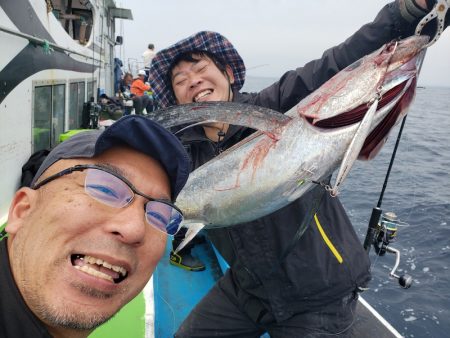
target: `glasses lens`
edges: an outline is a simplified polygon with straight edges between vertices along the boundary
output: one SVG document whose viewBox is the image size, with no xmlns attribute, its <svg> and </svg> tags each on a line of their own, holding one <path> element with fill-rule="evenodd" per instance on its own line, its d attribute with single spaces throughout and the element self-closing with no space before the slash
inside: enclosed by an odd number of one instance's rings
<svg viewBox="0 0 450 338">
<path fill-rule="evenodd" d="M 158 229 L 170 235 L 175 235 L 178 231 L 183 218 L 182 214 L 180 212 L 170 205 L 159 201 L 149 201 L 146 205 L 146 218 L 149 223 L 154 226 Z"/>
<path fill-rule="evenodd" d="M 85 182 L 85 189 L 86 193 L 98 201 L 112 207 L 121 208 L 129 204 L 133 200 L 134 194 L 133 192 L 127 184 L 117 177 L 104 171 L 97 169 L 88 169 L 87 172 Z"/>
</svg>

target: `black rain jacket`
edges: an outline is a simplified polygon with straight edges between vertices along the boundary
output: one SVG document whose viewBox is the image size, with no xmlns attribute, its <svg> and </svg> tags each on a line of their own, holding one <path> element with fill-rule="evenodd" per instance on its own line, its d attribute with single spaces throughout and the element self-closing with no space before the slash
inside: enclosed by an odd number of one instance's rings
<svg viewBox="0 0 450 338">
<path fill-rule="evenodd" d="M 208 235 L 221 254 L 231 266 L 230 272 L 235 284 L 249 294 L 258 297 L 264 307 L 271 311 L 277 321 L 282 321 L 297 313 L 321 308 L 367 286 L 371 278 L 369 259 L 347 215 L 338 198 L 331 197 L 328 193 L 324 193 L 319 209 L 303 235 L 285 258 L 281 259 L 298 228 L 313 206 L 313 190 L 287 206 L 269 215 L 251 222 L 226 228 L 208 230 Z M 308 63 L 304 66 L 287 72 L 275 83 L 258 93 L 234 93 L 233 101 L 267 107 L 284 113 L 342 69 L 364 56 L 372 52 L 391 40 L 412 35 L 417 23 L 409 24 L 401 17 L 397 2 L 384 7 L 373 22 L 364 26 L 343 43 L 324 52 L 321 58 Z M 210 160 L 221 151 L 230 147 L 253 132 L 247 128 L 231 126 L 223 140 L 218 144 L 207 139 L 201 127 L 195 127 L 187 130 L 182 134 L 181 138 L 191 156 L 193 169 Z M 316 189 L 322 189 L 319 185 Z"/>
</svg>

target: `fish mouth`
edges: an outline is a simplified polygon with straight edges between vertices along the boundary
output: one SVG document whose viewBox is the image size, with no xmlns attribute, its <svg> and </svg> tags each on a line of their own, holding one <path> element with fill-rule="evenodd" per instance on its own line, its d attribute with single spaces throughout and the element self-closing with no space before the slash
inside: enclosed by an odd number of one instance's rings
<svg viewBox="0 0 450 338">
<path fill-rule="evenodd" d="M 71 262 L 73 267 L 83 272 L 92 276 L 112 282 L 118 284 L 125 280 L 128 276 L 128 271 L 124 267 L 112 264 L 102 259 L 82 254 L 72 254 L 70 257 Z"/>
</svg>

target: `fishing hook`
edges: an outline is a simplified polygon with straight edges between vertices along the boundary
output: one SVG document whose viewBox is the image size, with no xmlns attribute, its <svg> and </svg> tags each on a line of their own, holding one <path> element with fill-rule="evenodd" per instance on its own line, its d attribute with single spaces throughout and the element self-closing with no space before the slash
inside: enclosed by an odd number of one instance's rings
<svg viewBox="0 0 450 338">
<path fill-rule="evenodd" d="M 367 107 L 370 108 L 375 101 L 381 102 L 382 96 L 383 86 L 381 85 L 377 87 L 374 97 L 367 102 Z"/>
<path fill-rule="evenodd" d="M 322 187 L 323 187 L 326 192 L 329 192 L 331 197 L 336 197 L 339 193 L 338 191 L 334 191 L 333 187 L 329 184 L 326 183 L 322 181 L 318 181 L 312 180 L 311 183 L 316 184 Z"/>
</svg>

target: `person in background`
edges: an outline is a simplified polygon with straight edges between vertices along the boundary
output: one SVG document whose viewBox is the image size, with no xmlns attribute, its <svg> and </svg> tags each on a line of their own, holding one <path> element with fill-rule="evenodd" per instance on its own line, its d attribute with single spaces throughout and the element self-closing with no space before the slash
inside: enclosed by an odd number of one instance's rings
<svg viewBox="0 0 450 338">
<path fill-rule="evenodd" d="M 131 115 L 122 118 L 104 131 L 95 130 L 77 134 L 58 145 L 46 156 L 28 187 L 22 187 L 16 192 L 10 207 L 6 229 L 0 236 L 0 337 L 48 337 L 86 337 L 97 327 L 109 319 L 142 290 L 149 280 L 165 249 L 168 234 L 175 234 L 182 220 L 182 212 L 173 204 L 189 175 L 189 158 L 179 140 L 163 127 L 142 116 Z"/>
<path fill-rule="evenodd" d="M 131 73 L 127 72 L 128 73 L 125 73 L 119 84 L 118 92 L 117 92 L 119 95 L 119 97 L 124 96 L 128 97 L 127 98 L 131 97 L 131 85 L 133 81 L 133 77 Z"/>
<path fill-rule="evenodd" d="M 119 89 L 119 85 L 123 75 L 123 71 L 122 69 L 123 65 L 122 61 L 118 58 L 114 58 L 114 92 L 117 93 Z"/>
<path fill-rule="evenodd" d="M 113 122 L 118 120 L 122 117 L 125 112 L 125 107 L 122 100 L 116 97 L 109 97 L 105 94 L 101 94 L 99 97 L 99 103 L 100 109 L 98 118 L 99 124 L 104 126 L 104 122 L 108 125 Z"/>
<path fill-rule="evenodd" d="M 142 55 L 144 66 L 145 67 L 149 67 L 153 58 L 154 58 L 155 54 L 155 48 L 154 44 L 150 43 L 149 45 L 148 43 L 148 48 L 144 51 Z"/>
<path fill-rule="evenodd" d="M 131 93 L 131 85 L 133 81 L 133 77 L 131 73 L 127 72 L 124 75 L 119 84 L 119 90 L 117 93 L 117 95 L 124 104 L 124 115 L 130 115 L 133 109 L 142 111 L 144 106 L 143 107 L 142 97 L 139 97 Z M 133 107 L 130 107 L 125 103 L 129 100 L 132 100 L 133 104 Z"/>
<path fill-rule="evenodd" d="M 366 289 L 371 278 L 369 259 L 339 199 L 331 196 L 319 185 L 311 191 L 280 210 L 254 221 L 225 228 L 207 230 L 208 236 L 231 267 L 225 274 L 196 306 L 178 329 L 174 337 L 259 337 L 267 331 L 272 338 L 297 337 L 344 337 L 351 335 L 359 293 Z M 433 5 L 433 1 L 415 0 L 398 0 L 385 6 L 373 21 L 360 29 L 343 43 L 324 52 L 322 57 L 294 70 L 286 72 L 277 82 L 257 93 L 240 93 L 245 80 L 245 64 L 234 47 L 222 34 L 211 32 L 200 32 L 158 52 L 151 64 L 149 79 L 159 106 L 164 108 L 172 105 L 208 101 L 232 101 L 263 106 L 284 113 L 342 69 L 392 40 L 412 35 L 419 21 Z M 184 131 L 180 136 L 191 157 L 194 170 L 251 134 L 253 130 L 220 122 L 194 127 Z M 173 240 L 173 249 L 177 247 L 185 233 L 181 233 Z M 182 249 L 180 265 L 188 253 Z M 296 236 L 305 223 L 306 229 L 302 235 Z"/>
<path fill-rule="evenodd" d="M 130 90 L 132 94 L 136 95 L 139 99 L 138 106 L 135 106 L 135 113 L 141 115 L 139 114 L 143 114 L 143 109 L 145 108 L 147 113 L 153 111 L 153 98 L 150 86 L 148 82 L 145 82 L 146 73 L 145 70 L 138 70 L 138 77 L 132 82 Z"/>
<path fill-rule="evenodd" d="M 145 73 L 146 73 L 145 80 L 146 83 L 148 80 L 149 69 L 151 62 L 155 55 L 155 49 L 154 44 L 150 43 L 147 48 L 142 55 Z"/>
<path fill-rule="evenodd" d="M 144 81 L 146 75 L 145 70 L 140 70 L 139 69 L 137 78 L 132 82 L 131 89 L 131 93 L 136 95 L 137 96 L 142 96 L 148 91 L 150 91 L 151 87 L 149 83 Z"/>
</svg>

